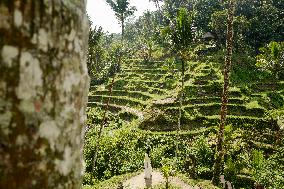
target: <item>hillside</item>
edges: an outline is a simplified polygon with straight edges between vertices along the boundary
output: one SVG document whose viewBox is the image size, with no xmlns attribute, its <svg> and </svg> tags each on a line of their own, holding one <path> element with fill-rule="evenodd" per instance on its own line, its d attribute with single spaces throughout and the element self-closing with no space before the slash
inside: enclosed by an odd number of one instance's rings
<svg viewBox="0 0 284 189">
<path fill-rule="evenodd" d="M 284 189 L 284 18 L 284 0 L 114 0 L 38 0 L 0 0 L 0 189 L 206 189 Z"/>
<path fill-rule="evenodd" d="M 84 153 L 86 162 L 86 172 L 83 184 L 98 186 L 118 177 L 122 183 L 144 177 L 140 175 L 128 178 L 127 175 L 143 170 L 144 153 L 148 153 L 155 171 L 163 173 L 163 178 L 175 173 L 196 181 L 202 179 L 211 184 L 205 187 L 195 184 L 189 187 L 209 188 L 213 186 L 221 186 L 220 179 L 223 174 L 225 180 L 233 184 L 234 188 L 256 189 L 263 188 L 271 189 L 284 187 L 284 145 L 283 141 L 284 89 L 284 52 L 282 15 L 283 7 L 279 1 L 253 1 L 247 0 L 239 1 L 231 0 L 227 1 L 207 0 L 202 1 L 150 0 L 155 6 L 155 11 L 145 11 L 141 16 L 131 19 L 136 10 L 129 0 L 106 0 L 121 27 L 121 36 L 102 32 L 102 28 L 97 27 L 91 30 L 89 41 L 90 47 L 88 63 L 89 71 L 92 78 L 88 106 L 88 122 Z M 120 187 L 117 182 L 114 188 Z M 169 188 L 164 185 L 159 188 Z"/>
<path fill-rule="evenodd" d="M 99 107 L 104 109 L 109 98 L 109 109 L 113 117 L 123 120 L 120 128 L 106 128 L 117 138 L 114 143 L 108 140 L 110 136 L 105 136 L 103 146 L 111 142 L 113 146 L 101 150 L 105 151 L 121 147 L 107 156 L 101 154 L 105 161 L 113 164 L 115 160 L 106 158 L 112 155 L 117 156 L 116 171 L 110 174 L 121 174 L 142 169 L 143 155 L 146 149 L 150 148 L 153 167 L 158 168 L 162 167 L 161 159 L 170 158 L 177 162 L 175 169 L 181 171 L 190 172 L 199 177 L 206 179 L 210 179 L 212 172 L 214 147 L 216 143 L 215 138 L 217 133 L 220 114 L 222 83 L 222 73 L 220 64 L 211 62 L 188 62 L 185 77 L 184 98 L 182 104 L 181 131 L 177 132 L 179 102 L 178 97 L 181 92 L 178 67 L 169 66 L 166 62 L 153 62 L 145 63 L 139 60 L 129 60 L 122 65 L 121 71 L 116 77 L 113 88 L 113 93 L 109 96 L 109 90 L 111 79 L 107 85 L 91 86 L 88 107 Z M 232 83 L 230 88 L 226 132 L 226 147 L 229 157 L 239 161 L 245 161 L 240 158 L 247 153 L 251 153 L 252 149 L 258 149 L 270 154 L 274 152 L 276 144 L 280 136 L 279 128 L 275 120 L 268 119 L 266 115 L 273 105 L 273 99 L 264 100 L 273 92 L 274 96 L 280 95 L 283 99 L 284 82 L 273 83 L 260 81 L 262 82 L 247 83 L 246 87 Z M 238 162 L 242 164 L 236 173 L 235 186 L 248 188 L 252 186 L 251 173 L 243 162 Z M 130 156 L 132 167 L 122 171 L 128 158 L 121 155 L 123 151 Z M 193 166 L 189 164 L 193 161 L 202 161 Z M 101 170 L 112 168 L 104 165 Z M 129 152 L 128 147 L 137 152 Z M 175 151 L 178 144 L 179 152 Z"/>
</svg>

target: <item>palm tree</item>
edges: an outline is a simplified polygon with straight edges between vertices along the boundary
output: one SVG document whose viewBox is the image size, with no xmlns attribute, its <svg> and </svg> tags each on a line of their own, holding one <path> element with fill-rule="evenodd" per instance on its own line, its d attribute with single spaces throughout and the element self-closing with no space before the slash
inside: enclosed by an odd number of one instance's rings
<svg viewBox="0 0 284 189">
<path fill-rule="evenodd" d="M 113 68 L 113 74 L 111 83 L 109 87 L 108 96 L 109 96 L 105 105 L 106 105 L 104 111 L 101 124 L 98 132 L 98 136 L 96 141 L 93 159 L 93 171 L 97 170 L 96 169 L 96 164 L 98 153 L 99 152 L 101 139 L 105 126 L 107 126 L 107 113 L 109 108 L 111 96 L 112 96 L 113 87 L 115 82 L 116 75 L 120 68 L 123 57 L 124 51 L 123 53 L 123 48 L 122 44 L 118 43 L 119 44 L 114 44 L 111 50 L 111 54 L 110 56 L 114 65 L 115 65 Z"/>
<path fill-rule="evenodd" d="M 179 8 L 178 12 L 175 18 L 170 25 L 164 29 L 164 33 L 168 33 L 166 34 L 169 35 L 171 47 L 172 52 L 176 55 L 176 59 L 180 59 L 181 61 L 181 91 L 179 95 L 179 111 L 177 131 L 179 134 L 181 127 L 182 105 L 184 88 L 185 64 L 187 60 L 187 56 L 188 48 L 191 46 L 193 38 L 191 26 L 192 24 L 192 17 L 191 13 L 188 12 L 186 8 L 182 7 L 183 8 Z M 178 152 L 178 145 L 176 151 Z"/>
<path fill-rule="evenodd" d="M 136 10 L 136 7 L 134 6 L 130 6 L 129 0 L 106 0 L 106 1 L 111 7 L 115 13 L 115 15 L 121 25 L 122 31 L 121 30 L 122 38 L 122 40 L 124 36 L 124 32 L 125 22 L 126 18 L 132 15 L 133 15 Z"/>
<path fill-rule="evenodd" d="M 161 25 L 163 15 L 162 14 L 161 5 L 160 7 L 160 2 L 163 2 L 163 0 L 149 0 L 149 2 L 154 2 L 155 6 L 158 10 L 159 14 L 159 21 Z"/>
<path fill-rule="evenodd" d="M 224 81 L 222 97 L 221 114 L 221 119 L 219 129 L 218 139 L 217 146 L 217 157 L 216 157 L 214 165 L 212 182 L 215 186 L 220 184 L 220 177 L 222 169 L 224 154 L 224 150 L 223 146 L 224 140 L 224 130 L 226 121 L 227 111 L 228 98 L 229 86 L 229 82 L 231 66 L 232 59 L 233 37 L 233 24 L 234 14 L 235 0 L 229 0 L 228 5 L 227 29 L 227 42 L 226 46 L 227 50 L 225 59 L 224 70 L 223 72 L 224 76 Z"/>
</svg>

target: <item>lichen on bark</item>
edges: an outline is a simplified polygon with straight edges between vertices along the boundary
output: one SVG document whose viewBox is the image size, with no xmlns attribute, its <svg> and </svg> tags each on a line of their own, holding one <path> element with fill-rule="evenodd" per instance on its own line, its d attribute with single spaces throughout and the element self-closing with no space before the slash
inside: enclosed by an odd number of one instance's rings
<svg viewBox="0 0 284 189">
<path fill-rule="evenodd" d="M 50 188 L 54 189 L 61 188 L 77 188 L 81 187 L 82 151 L 82 128 L 86 118 L 85 113 L 89 80 L 86 63 L 86 56 L 88 29 L 88 22 L 85 13 L 86 0 L 75 0 L 71 1 L 59 0 L 28 0 L 24 1 L 14 0 L 0 1 L 0 136 L 0 188 Z"/>
</svg>

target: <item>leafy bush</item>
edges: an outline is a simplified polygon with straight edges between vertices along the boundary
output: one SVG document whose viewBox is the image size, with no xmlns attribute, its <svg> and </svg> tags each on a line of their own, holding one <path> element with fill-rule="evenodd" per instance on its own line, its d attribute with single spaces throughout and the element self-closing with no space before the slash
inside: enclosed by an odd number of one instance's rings
<svg viewBox="0 0 284 189">
<path fill-rule="evenodd" d="M 266 175 L 264 174 L 266 169 L 267 163 L 262 152 L 257 150 L 253 150 L 252 155 L 252 162 L 251 162 L 253 173 L 252 171 L 252 175 L 255 181 L 259 184 L 264 184 Z"/>
<path fill-rule="evenodd" d="M 249 96 L 251 95 L 252 91 L 251 87 L 246 86 L 248 85 L 243 85 L 240 89 L 240 90 L 244 95 Z"/>
<path fill-rule="evenodd" d="M 264 70 L 260 70 L 255 64 L 256 64 L 256 61 L 254 57 L 246 55 L 240 54 L 235 54 L 233 57 L 233 62 L 236 62 L 232 65 L 232 69 L 231 80 L 234 84 L 241 84 L 245 86 L 249 83 L 254 82 L 264 81 L 270 78 L 270 74 Z"/>
<path fill-rule="evenodd" d="M 123 174 L 129 172 L 133 172 L 139 170 L 143 164 L 144 155 L 143 148 L 139 148 L 138 144 L 139 137 L 136 136 L 136 134 L 127 130 L 118 130 L 116 131 L 106 130 L 102 138 L 101 137 L 100 148 L 98 153 L 97 162 L 97 166 L 95 172 L 92 171 L 92 163 L 95 146 L 95 142 L 96 138 L 95 131 L 91 132 L 87 138 L 84 152 L 86 161 L 86 171 L 93 174 L 94 177 L 100 180 L 105 179 L 111 178 L 113 176 Z"/>
<path fill-rule="evenodd" d="M 169 178 L 170 176 L 174 176 L 175 173 L 174 168 L 174 161 L 173 163 L 172 159 L 164 158 L 162 160 L 162 166 L 161 170 L 164 178 L 165 178 L 166 182 L 166 189 L 170 188 L 169 187 Z"/>
<path fill-rule="evenodd" d="M 113 85 L 113 88 L 118 89 L 123 89 L 124 87 L 127 83 L 125 80 L 121 79 L 117 80 L 116 80 Z"/>
<path fill-rule="evenodd" d="M 200 136 L 197 140 L 193 141 L 192 145 L 189 149 L 189 157 L 191 160 L 193 164 L 190 168 L 195 170 L 191 170 L 191 172 L 202 178 L 205 178 L 210 179 L 212 175 L 212 169 L 214 162 L 214 153 L 211 147 L 208 143 L 208 142 L 204 136 Z"/>
<path fill-rule="evenodd" d="M 214 92 L 212 93 L 216 92 L 219 92 L 220 90 L 221 88 L 222 90 L 222 83 L 214 81 L 210 83 L 212 84 L 210 85 L 209 86 L 209 92 Z"/>
<path fill-rule="evenodd" d="M 219 50 L 217 52 L 213 52 L 213 53 L 207 56 L 207 60 L 210 62 L 223 63 L 224 61 L 224 57 L 225 53 L 223 49 Z"/>
<path fill-rule="evenodd" d="M 121 111 L 121 113 L 120 111 L 118 115 L 119 117 L 120 118 L 124 120 L 131 121 L 138 118 L 138 116 L 132 113 L 125 111 Z"/>
<path fill-rule="evenodd" d="M 86 172 L 83 177 L 83 185 L 94 185 L 95 184 L 95 180 L 92 174 L 87 172 Z"/>
<path fill-rule="evenodd" d="M 267 94 L 268 98 L 270 99 L 270 103 L 273 107 L 274 108 L 282 108 L 284 105 L 284 100 L 283 96 L 279 94 L 276 92 L 271 92 Z"/>
<path fill-rule="evenodd" d="M 94 150 L 97 133 L 95 127 L 88 132 L 86 139 L 84 152 L 86 165 L 86 170 L 87 174 L 84 183 L 92 183 L 93 177 L 97 180 L 104 180 L 112 177 L 113 176 L 136 171 L 142 169 L 145 151 L 150 148 L 150 157 L 153 168 L 161 168 L 163 165 L 162 159 L 165 158 L 171 159 L 172 162 L 176 162 L 175 167 L 176 171 L 182 171 L 186 170 L 187 164 L 187 155 L 189 152 L 189 139 L 192 140 L 193 134 L 189 133 L 188 135 L 183 136 L 182 140 L 177 140 L 176 136 L 169 133 L 159 134 L 151 133 L 149 132 L 123 128 L 119 129 L 110 129 L 106 128 L 102 137 L 98 154 L 96 171 L 93 172 L 92 167 Z M 194 143 L 192 148 L 197 160 L 202 163 L 197 165 L 201 176 L 204 176 L 213 164 L 212 158 L 213 154 L 207 142 L 203 143 L 204 137 L 201 142 Z M 178 146 L 178 159 L 175 158 L 177 144 Z"/>
<path fill-rule="evenodd" d="M 99 127 L 101 123 L 103 118 L 104 110 L 98 107 L 88 107 L 87 110 L 87 123 L 86 134 L 93 129 L 93 132 Z M 121 125 L 121 120 L 115 115 L 108 111 L 106 114 L 106 118 L 105 116 L 109 128 L 113 128 L 113 129 L 117 128 L 117 126 Z"/>
<path fill-rule="evenodd" d="M 96 124 L 98 124 L 102 121 L 103 117 L 102 113 L 102 109 L 97 107 L 96 108 L 92 108 L 88 107 L 86 113 L 87 111 L 87 124 L 88 126 L 92 126 Z"/>
<path fill-rule="evenodd" d="M 259 151 L 253 151 L 252 160 L 252 164 L 251 162 L 253 173 L 253 177 L 257 183 L 262 185 L 269 189 L 279 188 L 283 188 L 284 186 L 284 172 L 283 174 L 284 166 L 284 150 L 283 146 L 277 150 L 278 151 L 266 160 L 264 157 L 263 153 Z"/>
<path fill-rule="evenodd" d="M 279 72 L 284 70 L 284 42 L 279 42 L 271 41 L 266 47 L 260 48 L 261 54 L 260 53 L 257 57 L 257 66 L 265 70 L 267 70 L 271 72 L 274 77 L 274 78 L 278 79 L 279 77 Z"/>
<path fill-rule="evenodd" d="M 225 163 L 224 174 L 225 178 L 231 182 L 234 182 L 236 179 L 236 175 L 238 174 L 239 170 L 238 164 L 234 162 L 235 161 L 231 158 L 233 157 L 228 157 L 230 158 L 226 159 Z"/>
<path fill-rule="evenodd" d="M 171 131 L 176 130 L 177 118 L 173 115 L 178 115 L 176 114 L 170 114 L 167 112 L 161 111 L 157 109 L 155 109 L 150 111 L 145 119 L 140 123 L 139 128 L 143 129 L 159 131 L 160 130 L 167 131 L 165 130 Z"/>
</svg>

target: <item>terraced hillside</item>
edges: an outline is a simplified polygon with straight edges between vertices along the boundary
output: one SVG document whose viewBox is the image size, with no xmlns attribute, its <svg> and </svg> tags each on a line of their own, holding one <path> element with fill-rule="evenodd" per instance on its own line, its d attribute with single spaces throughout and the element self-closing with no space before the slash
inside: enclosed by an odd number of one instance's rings
<svg viewBox="0 0 284 189">
<path fill-rule="evenodd" d="M 121 73 L 117 74 L 113 87 L 113 90 L 111 96 L 109 96 L 109 90 L 110 84 L 105 86 L 104 85 L 98 86 L 91 86 L 89 97 L 89 101 L 88 106 L 91 107 L 98 106 L 102 107 L 106 106 L 107 101 L 109 101 L 110 110 L 115 113 L 119 113 L 121 111 L 127 112 L 137 118 L 143 119 L 145 114 L 144 110 L 148 107 L 150 107 L 152 103 L 160 99 L 166 98 L 171 95 L 174 90 L 176 86 L 175 78 L 169 74 L 167 70 L 163 68 L 162 62 L 158 62 L 146 64 L 142 64 L 138 61 L 134 61 L 129 64 L 123 64 Z M 176 70 L 173 70 L 173 74 L 176 75 Z"/>
<path fill-rule="evenodd" d="M 143 63 L 139 61 L 133 61 L 123 64 L 121 71 L 116 77 L 113 88 L 113 92 L 110 96 L 108 90 L 110 86 L 110 81 L 107 85 L 91 86 L 88 107 L 105 107 L 108 100 L 110 104 L 110 111 L 126 121 L 130 122 L 136 119 L 134 132 L 141 133 L 141 135 L 133 134 L 137 138 L 138 142 L 142 141 L 143 145 L 147 145 L 145 141 L 151 140 L 153 154 L 158 153 L 154 150 L 163 148 L 165 156 L 173 156 L 177 137 L 181 139 L 178 143 L 182 146 L 186 143 L 189 144 L 205 136 L 208 143 L 216 137 L 220 115 L 222 84 L 222 76 L 220 64 L 214 63 L 208 63 L 192 62 L 188 63 L 185 78 L 184 96 L 182 102 L 181 131 L 176 133 L 177 127 L 180 103 L 178 97 L 181 92 L 179 77 L 179 73 L 177 69 L 170 69 L 162 62 Z M 279 127 L 276 120 L 271 119 L 267 116 L 269 111 L 283 105 L 275 99 L 283 99 L 284 91 L 284 81 L 276 83 L 263 82 L 255 83 L 249 83 L 245 86 L 231 86 L 229 95 L 228 114 L 226 131 L 228 151 L 232 157 L 236 157 L 244 151 L 251 151 L 251 149 L 259 149 L 269 153 L 273 153 L 274 147 L 281 136 Z M 247 187 L 254 185 L 246 168 L 241 166 L 238 179 L 241 179 L 239 186 Z M 210 168 L 214 156 L 208 159 L 204 173 L 200 173 L 201 177 L 207 179 L 211 178 Z M 181 157 L 187 158 L 187 147 L 182 147 Z M 153 162 L 155 167 L 159 167 L 161 164 Z M 214 148 L 214 141 L 211 147 Z M 148 136 L 156 136 L 153 138 Z M 164 145 L 168 147 L 161 147 Z"/>
<path fill-rule="evenodd" d="M 179 75 L 178 70 L 174 69 L 170 70 L 161 62 L 154 62 L 146 64 L 138 61 L 133 61 L 122 66 L 121 72 L 116 77 L 113 88 L 113 91 L 110 97 L 108 89 L 111 85 L 91 86 L 88 105 L 91 107 L 96 106 L 104 107 L 109 99 L 110 110 L 114 113 L 127 112 L 131 118 L 138 118 L 141 120 L 140 129 L 155 131 L 173 131 L 177 129 L 179 102 L 177 97 L 180 92 Z M 222 81 L 222 77 L 220 65 L 215 63 L 208 63 L 190 62 L 185 77 L 184 96 L 182 106 L 181 130 L 192 130 L 214 126 L 218 126 L 221 103 Z M 271 108 L 263 99 L 267 97 L 267 93 L 272 91 L 283 96 L 284 82 L 278 83 L 257 83 L 251 84 L 249 91 L 237 86 L 230 87 L 227 122 L 235 129 L 239 128 L 248 131 L 256 141 L 263 131 L 267 129 L 270 134 L 268 144 L 272 144 L 274 140 L 273 131 L 277 130 L 275 121 L 264 119 L 267 109 Z"/>
</svg>

